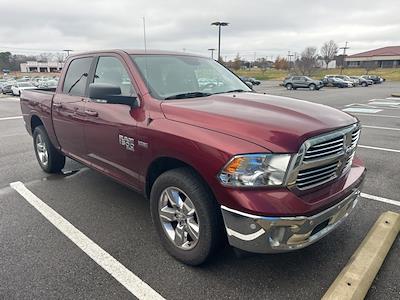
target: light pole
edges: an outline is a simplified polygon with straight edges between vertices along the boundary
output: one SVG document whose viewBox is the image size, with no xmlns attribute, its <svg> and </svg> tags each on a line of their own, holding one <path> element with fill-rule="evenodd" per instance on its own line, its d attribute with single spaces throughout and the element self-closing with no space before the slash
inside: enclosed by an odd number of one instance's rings
<svg viewBox="0 0 400 300">
<path fill-rule="evenodd" d="M 294 55 L 290 53 L 290 49 L 288 52 L 288 72 L 290 76 L 291 64 L 291 57 L 295 56 Z"/>
<path fill-rule="evenodd" d="M 68 49 L 63 49 L 65 50 L 61 50 L 63 51 L 67 53 L 67 54 L 66 58 L 63 59 L 64 62 L 66 59 L 67 58 L 68 58 L 70 52 L 74 50 Z"/>
<path fill-rule="evenodd" d="M 226 22 L 218 22 L 220 21 L 211 23 L 211 25 L 218 26 L 219 31 L 217 32 L 219 33 L 218 38 L 218 59 L 219 63 L 221 61 L 220 52 L 221 36 L 221 26 L 227 26 L 230 24 Z"/>
<path fill-rule="evenodd" d="M 210 48 L 207 50 L 211 51 L 211 57 L 213 60 L 213 54 L 216 49 L 214 48 Z"/>
<path fill-rule="evenodd" d="M 351 47 L 346 46 L 348 45 L 348 40 L 347 42 L 346 40 L 345 45 L 344 47 L 340 47 L 339 49 L 343 49 L 342 63 L 341 64 L 340 74 L 342 74 L 345 62 L 346 50 L 350 48 Z"/>
</svg>

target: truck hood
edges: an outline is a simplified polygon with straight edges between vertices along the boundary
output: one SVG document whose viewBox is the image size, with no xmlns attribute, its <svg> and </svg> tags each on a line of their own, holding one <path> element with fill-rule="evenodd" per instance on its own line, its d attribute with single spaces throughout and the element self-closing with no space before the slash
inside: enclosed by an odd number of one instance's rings
<svg viewBox="0 0 400 300">
<path fill-rule="evenodd" d="M 259 145 L 273 152 L 284 153 L 293 153 L 298 151 L 302 143 L 310 137 L 355 123 L 357 119 L 339 110 L 327 106 L 290 98 L 252 93 L 231 93 L 191 99 L 163 101 L 161 105 L 164 114 L 167 119 L 204 128 L 240 138 Z"/>
</svg>

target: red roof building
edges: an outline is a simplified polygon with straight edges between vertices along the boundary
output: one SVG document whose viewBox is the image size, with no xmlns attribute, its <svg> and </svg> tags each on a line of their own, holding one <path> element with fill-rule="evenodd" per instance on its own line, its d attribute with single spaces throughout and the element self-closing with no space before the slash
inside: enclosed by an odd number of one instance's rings
<svg viewBox="0 0 400 300">
<path fill-rule="evenodd" d="M 389 46 L 355 54 L 346 57 L 345 60 L 348 67 L 359 67 L 374 66 L 380 68 L 387 68 L 400 67 L 400 46 Z"/>
</svg>

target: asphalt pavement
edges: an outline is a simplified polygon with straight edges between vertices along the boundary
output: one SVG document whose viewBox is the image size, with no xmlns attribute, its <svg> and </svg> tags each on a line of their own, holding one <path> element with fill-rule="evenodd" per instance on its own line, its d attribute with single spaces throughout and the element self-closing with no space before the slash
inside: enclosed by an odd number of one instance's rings
<svg viewBox="0 0 400 300">
<path fill-rule="evenodd" d="M 363 126 L 358 155 L 365 161 L 368 171 L 363 191 L 365 198 L 361 198 L 355 210 L 339 228 L 317 243 L 309 247 L 295 252 L 272 255 L 252 255 L 238 259 L 230 247 L 226 247 L 210 262 L 200 267 L 188 267 L 176 261 L 163 250 L 151 223 L 148 202 L 142 196 L 110 179 L 71 160 L 67 160 L 64 175 L 49 175 L 42 172 L 36 161 L 30 136 L 26 133 L 22 118 L 9 118 L 21 116 L 18 99 L 11 97 L 0 97 L 0 299 L 78 299 L 130 299 L 135 297 L 118 281 L 61 232 L 21 196 L 8 185 L 19 180 L 42 201 L 154 290 L 167 299 L 320 299 L 347 262 L 379 215 L 386 210 L 400 211 L 400 191 L 399 178 L 400 158 L 400 100 L 390 99 L 393 92 L 400 92 L 400 83 L 386 83 L 365 88 L 334 89 L 328 88 L 317 91 L 300 90 L 288 91 L 273 82 L 263 82 L 256 90 L 270 94 L 286 96 L 328 105 L 341 109 L 353 109 Z M 398 237 L 367 295 L 367 299 L 400 299 L 400 245 Z M 371 200 L 368 196 L 380 197 L 381 201 Z M 384 203 L 385 199 L 395 201 L 394 204 Z"/>
</svg>

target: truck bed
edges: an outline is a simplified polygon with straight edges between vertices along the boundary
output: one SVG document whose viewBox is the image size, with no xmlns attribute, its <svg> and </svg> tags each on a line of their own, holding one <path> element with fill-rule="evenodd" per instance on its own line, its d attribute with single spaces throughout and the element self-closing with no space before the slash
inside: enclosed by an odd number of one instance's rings
<svg viewBox="0 0 400 300">
<path fill-rule="evenodd" d="M 31 126 L 33 121 L 31 118 L 32 115 L 35 115 L 39 117 L 48 132 L 52 132 L 51 109 L 52 101 L 55 93 L 55 89 L 36 89 L 34 90 L 25 90 L 21 91 L 20 101 L 21 109 L 27 131 L 32 134 Z"/>
</svg>

